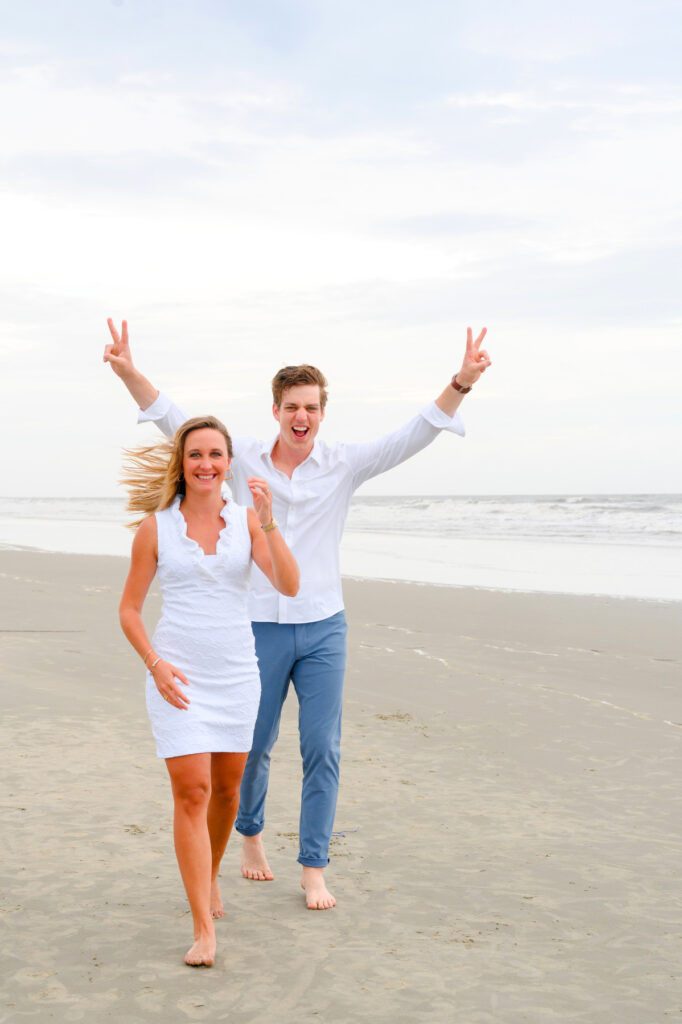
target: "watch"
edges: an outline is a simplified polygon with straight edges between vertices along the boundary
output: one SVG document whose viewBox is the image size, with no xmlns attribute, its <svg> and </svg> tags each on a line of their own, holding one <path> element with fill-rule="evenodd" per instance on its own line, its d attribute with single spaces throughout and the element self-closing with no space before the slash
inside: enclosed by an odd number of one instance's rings
<svg viewBox="0 0 682 1024">
<path fill-rule="evenodd" d="M 468 394 L 472 390 L 472 386 L 465 387 L 461 385 L 457 382 L 457 377 L 456 375 L 452 377 L 451 384 L 455 391 L 459 392 L 461 394 Z"/>
</svg>

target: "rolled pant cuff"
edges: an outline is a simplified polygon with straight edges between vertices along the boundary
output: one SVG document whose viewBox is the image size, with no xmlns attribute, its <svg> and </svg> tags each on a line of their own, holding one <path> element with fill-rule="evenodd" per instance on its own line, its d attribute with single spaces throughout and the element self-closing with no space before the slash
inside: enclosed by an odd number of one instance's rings
<svg viewBox="0 0 682 1024">
<path fill-rule="evenodd" d="M 241 834 L 248 837 L 259 835 L 263 830 L 264 826 L 248 825 L 250 826 L 241 826 L 237 823 L 235 823 L 235 830 Z"/>
<path fill-rule="evenodd" d="M 318 868 L 325 868 L 329 863 L 329 857 L 325 860 L 309 858 L 303 858 L 300 856 L 296 859 L 302 866 L 306 866 Z"/>
</svg>

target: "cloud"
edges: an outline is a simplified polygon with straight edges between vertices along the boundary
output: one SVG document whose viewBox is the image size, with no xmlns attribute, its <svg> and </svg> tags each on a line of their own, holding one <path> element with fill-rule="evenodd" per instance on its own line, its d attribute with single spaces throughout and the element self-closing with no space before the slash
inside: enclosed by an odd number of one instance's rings
<svg viewBox="0 0 682 1024">
<path fill-rule="evenodd" d="M 358 430 L 382 429 L 382 405 L 399 416 L 451 375 L 466 321 L 488 324 L 495 368 L 467 415 L 491 452 L 505 448 L 485 470 L 467 462 L 472 480 L 495 490 L 493 476 L 503 461 L 522 490 L 537 472 L 532 460 L 514 454 L 514 436 L 536 435 L 535 461 L 558 418 L 578 403 L 592 434 L 617 419 L 625 433 L 604 441 L 604 461 L 623 462 L 616 449 L 634 445 L 634 424 L 622 407 L 644 401 L 635 382 L 643 364 L 633 340 L 646 335 L 664 379 L 656 382 L 656 414 L 678 415 L 672 395 L 680 320 L 679 114 L 682 102 L 676 27 L 651 46 L 676 9 L 666 0 L 650 5 L 578 3 L 569 9 L 541 3 L 464 2 L 385 0 L 334 5 L 302 0 L 225 4 L 214 0 L 106 3 L 38 0 L 9 10 L 0 59 L 3 154 L 0 169 L 0 218 L 3 224 L 1 334 L 7 372 L 2 399 L 7 416 L 17 405 L 17 381 L 29 380 L 47 422 L 61 415 L 60 395 L 101 416 L 105 315 L 129 316 L 144 368 L 184 399 L 212 403 L 223 394 L 253 396 L 278 364 L 308 360 L 322 365 Z M 258 429 L 263 410 L 246 400 L 238 409 L 246 429 Z M 569 422 L 580 449 L 576 472 L 589 461 L 589 441 Z M 116 468 L 98 466 L 104 491 Z"/>
<path fill-rule="evenodd" d="M 673 116 L 682 112 L 682 92 L 679 88 L 668 86 L 646 87 L 639 85 L 613 85 L 607 89 L 588 89 L 582 83 L 578 85 L 565 84 L 555 88 L 553 94 L 540 96 L 534 91 L 459 93 L 445 97 L 445 106 L 461 109 L 476 109 L 507 110 L 515 113 L 552 111 L 556 113 L 566 111 L 596 114 L 616 118 L 636 116 L 667 115 Z"/>
<path fill-rule="evenodd" d="M 537 0 L 519 0 L 513 5 L 502 4 L 496 0 L 479 0 L 476 4 L 466 4 L 462 36 L 464 46 L 483 56 L 496 57 L 519 64 L 531 62 L 547 66 L 579 61 L 614 54 L 630 43 L 637 30 L 642 29 L 645 35 L 675 13 L 675 1 L 644 5 L 634 0 L 609 0 L 596 4 L 591 0 L 573 0 L 570 6 Z"/>
<path fill-rule="evenodd" d="M 462 238 L 470 235 L 526 232 L 537 223 L 537 218 L 508 215 L 501 213 L 479 213 L 462 210 L 453 212 L 445 210 L 444 211 L 388 221 L 381 221 L 376 224 L 377 230 L 400 236 L 433 237 L 451 236 Z"/>
</svg>

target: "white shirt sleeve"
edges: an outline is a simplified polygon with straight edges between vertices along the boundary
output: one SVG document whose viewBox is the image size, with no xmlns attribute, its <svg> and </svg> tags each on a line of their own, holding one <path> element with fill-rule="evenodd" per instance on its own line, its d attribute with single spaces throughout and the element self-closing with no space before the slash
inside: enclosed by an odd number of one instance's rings
<svg viewBox="0 0 682 1024">
<path fill-rule="evenodd" d="M 145 410 L 138 410 L 138 423 L 147 422 L 153 422 L 167 437 L 172 439 L 177 431 L 189 417 L 166 396 L 160 392 L 155 401 Z"/>
<path fill-rule="evenodd" d="M 374 441 L 361 443 L 344 445 L 344 454 L 353 475 L 353 491 L 364 482 L 400 464 L 426 447 L 437 437 L 442 429 L 461 436 L 465 435 L 464 425 L 458 413 L 451 417 L 442 411 L 433 401 L 427 406 L 413 419 L 402 427 Z"/>
</svg>

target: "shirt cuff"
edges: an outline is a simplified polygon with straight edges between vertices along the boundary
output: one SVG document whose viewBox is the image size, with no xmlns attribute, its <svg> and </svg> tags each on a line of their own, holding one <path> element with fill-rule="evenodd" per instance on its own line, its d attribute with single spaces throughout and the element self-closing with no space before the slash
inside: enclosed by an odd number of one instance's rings
<svg viewBox="0 0 682 1024">
<path fill-rule="evenodd" d="M 149 421 L 154 422 L 164 417 L 168 412 L 172 404 L 171 400 L 160 392 L 153 403 L 144 410 L 138 408 L 138 423 L 148 422 Z"/>
<path fill-rule="evenodd" d="M 465 436 L 465 428 L 462 420 L 458 412 L 452 417 L 439 408 L 433 401 L 419 412 L 424 419 L 434 427 L 451 432 L 463 437 Z"/>
</svg>

